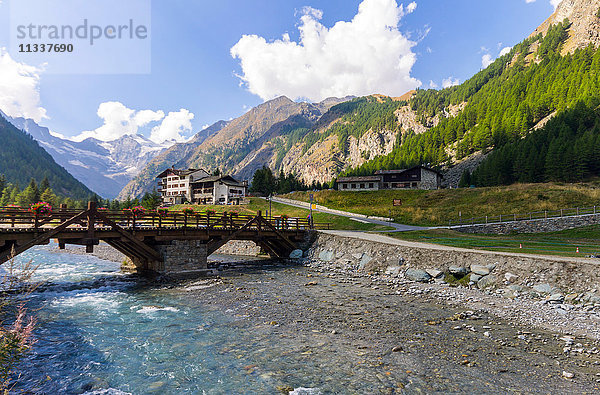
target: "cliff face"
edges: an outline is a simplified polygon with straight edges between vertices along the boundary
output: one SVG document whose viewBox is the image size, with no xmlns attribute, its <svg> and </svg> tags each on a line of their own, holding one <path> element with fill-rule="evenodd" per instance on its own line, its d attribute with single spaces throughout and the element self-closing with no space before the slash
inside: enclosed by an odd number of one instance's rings
<svg viewBox="0 0 600 395">
<path fill-rule="evenodd" d="M 572 24 L 569 30 L 569 37 L 562 49 L 562 54 L 573 53 L 576 49 L 585 47 L 591 44 L 597 47 L 600 45 L 600 18 L 599 14 L 600 8 L 600 0 L 563 0 L 559 5 L 554 13 L 541 25 L 533 32 L 532 37 L 541 33 L 545 35 L 550 27 L 555 24 L 562 22 L 567 17 Z"/>
</svg>

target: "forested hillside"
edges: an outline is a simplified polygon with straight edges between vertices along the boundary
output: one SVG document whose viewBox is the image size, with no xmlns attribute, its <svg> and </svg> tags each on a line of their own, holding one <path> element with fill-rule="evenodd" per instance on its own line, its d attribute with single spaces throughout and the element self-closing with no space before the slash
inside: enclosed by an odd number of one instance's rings
<svg viewBox="0 0 600 395">
<path fill-rule="evenodd" d="M 442 116 L 438 125 L 421 134 L 408 133 L 403 138 L 402 145 L 396 146 L 390 155 L 380 157 L 346 173 L 351 174 L 368 174 L 377 169 L 403 168 L 422 163 L 441 165 L 483 149 L 495 148 L 499 149 L 508 144 L 514 144 L 526 135 L 538 122 L 555 112 L 559 113 L 581 101 L 589 105 L 596 102 L 600 94 L 600 52 L 592 46 L 561 57 L 561 48 L 568 35 L 569 22 L 565 21 L 550 28 L 546 36 L 536 35 L 514 47 L 510 53 L 498 59 L 494 63 L 462 85 L 438 91 L 421 89 L 411 101 L 412 109 L 424 118 L 445 114 L 449 106 L 467 103 L 463 110 L 454 117 Z"/>
<path fill-rule="evenodd" d="M 597 107 L 600 101 L 595 99 L 590 106 L 580 102 L 571 109 L 567 110 L 548 122 L 544 128 L 534 131 L 523 139 L 504 145 L 491 153 L 472 175 L 470 184 L 481 186 L 491 186 L 521 182 L 526 183 L 552 181 L 577 182 L 583 181 L 591 176 L 600 174 L 600 111 Z"/>
<path fill-rule="evenodd" d="M 0 174 L 4 175 L 8 183 L 18 184 L 23 188 L 33 179 L 39 183 L 46 179 L 56 194 L 75 199 L 86 199 L 93 195 L 93 192 L 67 172 L 63 167 L 59 166 L 47 152 L 39 146 L 37 142 L 29 135 L 19 130 L 0 115 L 0 170 Z"/>
</svg>

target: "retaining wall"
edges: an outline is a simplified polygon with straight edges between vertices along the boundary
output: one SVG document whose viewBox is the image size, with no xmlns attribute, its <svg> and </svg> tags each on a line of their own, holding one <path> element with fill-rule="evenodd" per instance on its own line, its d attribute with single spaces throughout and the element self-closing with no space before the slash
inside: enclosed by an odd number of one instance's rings
<svg viewBox="0 0 600 395">
<path fill-rule="evenodd" d="M 322 261 L 325 266 L 348 272 L 378 272 L 393 271 L 403 274 L 410 268 L 425 270 L 434 269 L 448 273 L 450 266 L 466 268 L 467 273 L 472 265 L 495 265 L 494 273 L 500 281 L 509 272 L 519 277 L 516 283 L 529 286 L 541 283 L 548 283 L 564 291 L 585 292 L 594 289 L 600 290 L 600 260 L 572 259 L 559 257 L 523 256 L 516 254 L 476 251 L 416 243 L 412 243 L 386 238 L 387 242 L 378 242 L 350 237 L 345 237 L 319 232 L 316 240 L 307 253 L 308 257 Z"/>
</svg>

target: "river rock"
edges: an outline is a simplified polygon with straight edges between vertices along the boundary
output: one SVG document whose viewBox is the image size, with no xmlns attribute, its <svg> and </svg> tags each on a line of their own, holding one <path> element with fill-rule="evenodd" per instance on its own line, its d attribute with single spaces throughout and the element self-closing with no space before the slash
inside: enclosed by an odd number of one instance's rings
<svg viewBox="0 0 600 395">
<path fill-rule="evenodd" d="M 507 272 L 506 274 L 505 272 L 504 278 L 508 283 L 512 283 L 516 281 L 518 278 L 518 276 L 509 272 Z"/>
<path fill-rule="evenodd" d="M 539 293 L 544 294 L 550 294 L 559 293 L 559 290 L 556 288 L 547 283 L 545 284 L 540 284 L 533 286 L 533 290 Z"/>
<path fill-rule="evenodd" d="M 362 258 L 364 254 L 365 253 L 354 253 L 353 255 L 352 253 L 352 257 L 357 260 L 363 259 Z"/>
<path fill-rule="evenodd" d="M 439 270 L 435 269 L 426 269 L 425 271 L 433 278 L 437 278 L 442 276 L 443 274 L 443 272 Z"/>
<path fill-rule="evenodd" d="M 595 304 L 600 303 L 600 297 L 595 294 L 591 292 L 588 292 L 583 295 L 582 300 L 585 303 L 591 303 Z"/>
<path fill-rule="evenodd" d="M 359 264 L 359 270 L 363 270 L 366 265 L 373 259 L 372 257 L 365 253 L 362 257 Z"/>
<path fill-rule="evenodd" d="M 452 266 L 450 267 L 449 268 L 449 272 L 453 275 L 457 277 L 462 277 L 466 275 L 468 271 L 467 270 L 467 269 L 463 267 Z"/>
<path fill-rule="evenodd" d="M 510 285 L 506 288 L 514 292 L 522 292 L 524 289 L 524 287 L 519 285 L 513 284 Z"/>
<path fill-rule="evenodd" d="M 491 270 L 486 266 L 480 265 L 471 265 L 470 269 L 472 270 L 470 271 L 478 275 L 485 276 L 489 274 Z"/>
<path fill-rule="evenodd" d="M 297 250 L 292 251 L 289 256 L 290 259 L 301 259 L 303 256 L 303 251 L 299 249 L 295 249 Z"/>
<path fill-rule="evenodd" d="M 400 274 L 401 268 L 400 266 L 390 266 L 386 269 L 385 274 L 387 275 L 396 277 Z"/>
<path fill-rule="evenodd" d="M 497 281 L 497 277 L 492 274 L 488 274 L 490 275 L 484 276 L 477 282 L 477 287 L 480 289 L 484 289 L 493 286 Z"/>
<path fill-rule="evenodd" d="M 318 256 L 319 260 L 320 260 L 324 262 L 331 262 L 333 259 L 334 255 L 334 251 L 328 250 L 324 251 L 321 251 Z"/>
<path fill-rule="evenodd" d="M 579 295 L 578 293 L 571 293 L 567 295 L 566 295 L 563 303 L 574 304 L 576 300 Z"/>
<path fill-rule="evenodd" d="M 559 293 L 555 293 L 557 294 L 553 294 L 547 298 L 547 301 L 550 303 L 554 303 L 559 304 L 563 302 L 565 298 L 564 295 L 563 295 Z"/>
<path fill-rule="evenodd" d="M 470 276 L 470 281 L 476 283 L 480 280 L 483 276 L 477 274 L 471 273 Z"/>
<path fill-rule="evenodd" d="M 412 281 L 423 282 L 428 282 L 431 278 L 430 274 L 423 270 L 417 269 L 408 269 L 405 273 L 406 278 Z"/>
</svg>

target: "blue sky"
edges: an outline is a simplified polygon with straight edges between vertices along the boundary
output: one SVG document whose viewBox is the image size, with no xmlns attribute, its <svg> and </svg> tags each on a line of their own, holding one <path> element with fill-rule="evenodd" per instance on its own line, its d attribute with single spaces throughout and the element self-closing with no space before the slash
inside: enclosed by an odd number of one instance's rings
<svg viewBox="0 0 600 395">
<path fill-rule="evenodd" d="M 502 49 L 516 44 L 527 36 L 554 11 L 550 0 L 456 0 L 452 1 L 428 0 L 403 1 L 383 0 L 226 0 L 217 1 L 153 0 L 152 5 L 151 50 L 151 74 L 67 75 L 46 73 L 41 64 L 24 64 L 0 49 L 0 108 L 11 115 L 27 115 L 54 131 L 70 137 L 89 131 L 87 135 L 105 139 L 136 131 L 159 140 L 171 137 L 181 139 L 218 120 L 234 118 L 271 97 L 283 94 L 295 99 L 320 100 L 331 93 L 357 95 L 379 92 L 399 96 L 411 86 L 438 87 L 467 79 L 483 67 L 482 61 L 496 58 Z M 9 48 L 9 1 L 0 0 L 0 48 Z M 312 43 L 300 42 L 300 27 L 308 34 L 319 33 Z M 391 24 L 398 22 L 397 27 L 374 26 L 382 19 Z M 362 8 L 361 22 L 349 23 L 359 14 L 359 4 Z M 389 13 L 391 1 L 396 11 Z M 99 108 L 105 119 L 98 117 Z"/>
</svg>

